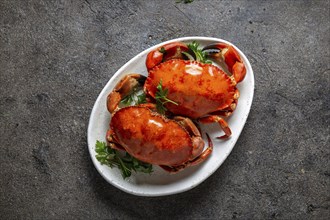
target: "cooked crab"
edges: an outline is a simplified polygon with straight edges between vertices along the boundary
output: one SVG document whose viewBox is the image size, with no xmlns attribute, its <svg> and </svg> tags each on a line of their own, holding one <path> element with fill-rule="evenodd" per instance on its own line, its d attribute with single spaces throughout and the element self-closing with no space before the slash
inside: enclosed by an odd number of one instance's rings
<svg viewBox="0 0 330 220">
<path fill-rule="evenodd" d="M 147 67 L 149 70 L 147 79 L 144 85 L 144 89 L 147 94 L 154 98 L 156 97 L 157 85 L 162 81 L 162 86 L 168 90 L 167 97 L 178 105 L 171 103 L 166 103 L 165 106 L 169 111 L 175 115 L 179 115 L 191 118 L 203 123 L 209 123 L 218 122 L 225 134 L 218 138 L 225 138 L 231 136 L 231 131 L 227 123 L 221 116 L 230 116 L 235 109 L 239 98 L 239 93 L 236 84 L 244 79 L 246 72 L 245 66 L 238 53 L 233 46 L 221 43 L 210 45 L 203 49 L 208 52 L 209 57 L 218 58 L 226 64 L 226 70 L 231 71 L 232 75 L 227 74 L 223 70 L 212 64 L 208 64 L 189 60 L 183 60 L 179 55 L 167 57 L 167 61 L 164 62 L 154 58 L 154 56 L 147 56 L 146 64 L 150 63 L 154 64 L 152 68 Z M 164 54 L 168 53 L 173 54 L 172 50 L 178 50 L 177 47 L 170 46 L 168 51 L 161 50 Z M 167 48 L 167 44 L 149 53 L 154 53 L 162 48 Z M 171 45 L 175 45 L 173 42 Z"/>
</svg>

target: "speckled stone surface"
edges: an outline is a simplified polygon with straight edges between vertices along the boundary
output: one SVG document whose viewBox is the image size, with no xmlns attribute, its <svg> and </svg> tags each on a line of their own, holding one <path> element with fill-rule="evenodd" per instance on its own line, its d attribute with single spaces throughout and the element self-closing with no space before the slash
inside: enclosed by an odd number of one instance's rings
<svg viewBox="0 0 330 220">
<path fill-rule="evenodd" d="M 297 0 L 267 1 L 226 1 L 196 0 L 189 4 L 178 3 L 174 0 L 144 0 L 128 1 L 88 0 L 56 1 L 28 0 L 24 1 L 0 0 L 0 214 L 0 219 L 151 219 L 156 217 L 165 219 L 330 219 L 329 123 L 330 45 L 330 2 L 326 0 L 310 1 Z M 89 117 L 94 103 L 100 91 L 117 69 L 142 50 L 163 41 L 179 37 L 196 35 L 222 38 L 234 43 L 248 56 L 254 70 L 256 85 L 253 105 L 245 127 L 233 151 L 226 161 L 210 178 L 194 189 L 178 195 L 150 198 L 138 197 L 124 193 L 106 182 L 97 172 L 92 163 L 88 152 L 86 135 Z"/>
</svg>

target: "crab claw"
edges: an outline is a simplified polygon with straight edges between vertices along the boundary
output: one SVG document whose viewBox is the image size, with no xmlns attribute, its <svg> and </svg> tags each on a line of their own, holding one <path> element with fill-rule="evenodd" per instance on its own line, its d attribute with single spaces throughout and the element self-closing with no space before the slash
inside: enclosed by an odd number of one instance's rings
<svg viewBox="0 0 330 220">
<path fill-rule="evenodd" d="M 149 71 L 151 69 L 162 62 L 172 59 L 183 59 L 183 56 L 181 52 L 187 52 L 189 49 L 187 45 L 183 43 L 179 42 L 172 42 L 174 43 L 169 43 L 162 46 L 148 53 L 146 61 L 146 66 Z"/>
<path fill-rule="evenodd" d="M 223 43 L 218 43 L 214 44 L 211 44 L 203 48 L 203 51 L 209 51 L 209 55 L 214 58 L 216 59 L 220 59 L 220 61 L 225 62 L 228 70 L 234 77 L 237 83 L 241 82 L 244 78 L 246 74 L 246 69 L 244 64 L 239 54 L 235 48 L 231 45 L 230 45 Z"/>
<path fill-rule="evenodd" d="M 146 77 L 142 75 L 138 74 L 128 74 L 122 79 L 118 82 L 114 89 L 107 97 L 107 108 L 108 110 L 111 114 L 118 110 L 120 101 L 131 92 L 134 87 L 138 85 L 143 85 L 146 79 Z"/>
</svg>

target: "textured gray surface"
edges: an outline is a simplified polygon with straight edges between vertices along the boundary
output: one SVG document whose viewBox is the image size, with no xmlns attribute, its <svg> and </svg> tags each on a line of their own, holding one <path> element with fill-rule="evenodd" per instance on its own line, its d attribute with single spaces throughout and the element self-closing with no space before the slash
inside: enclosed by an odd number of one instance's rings
<svg viewBox="0 0 330 220">
<path fill-rule="evenodd" d="M 329 1 L 203 1 L 196 0 L 190 4 L 175 4 L 176 0 L 98 1 L 91 0 L 55 1 L 26 1 L 0 0 L 0 7 L 0 214 L 0 219 L 29 218 L 48 219 L 77 218 L 86 219 L 109 218 L 152 218 L 158 216 L 169 219 L 174 217 L 182 219 L 216 218 L 231 219 L 330 219 L 329 166 L 329 117 L 330 40 Z M 155 198 L 136 197 L 120 191 L 107 183 L 96 171 L 90 159 L 87 147 L 86 132 L 90 113 L 98 94 L 115 71 L 136 54 L 152 45 L 174 38 L 193 35 L 218 37 L 233 42 L 248 56 L 253 67 L 256 81 L 255 97 L 247 123 L 232 153 L 218 171 L 195 189 L 178 195 Z"/>
</svg>

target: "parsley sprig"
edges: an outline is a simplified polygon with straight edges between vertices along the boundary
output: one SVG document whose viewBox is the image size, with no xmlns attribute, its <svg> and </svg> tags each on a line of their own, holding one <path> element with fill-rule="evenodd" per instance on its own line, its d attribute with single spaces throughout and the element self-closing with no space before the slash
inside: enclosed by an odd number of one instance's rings
<svg viewBox="0 0 330 220">
<path fill-rule="evenodd" d="M 125 106 L 128 106 L 142 104 L 147 102 L 146 99 L 146 95 L 143 91 L 138 85 L 137 87 L 133 88 L 132 92 L 125 97 L 121 100 L 121 104 Z"/>
<path fill-rule="evenodd" d="M 193 52 L 195 56 L 195 60 L 203 63 L 212 64 L 211 60 L 207 59 L 207 54 L 203 51 L 201 50 L 203 49 L 199 49 L 199 45 L 196 41 L 192 41 L 194 42 L 190 43 L 187 45 L 189 49 Z M 190 60 L 191 55 L 185 52 L 183 52 Z"/>
<path fill-rule="evenodd" d="M 164 89 L 162 85 L 162 81 L 161 79 L 158 85 L 157 84 L 157 89 L 155 97 L 156 101 L 156 107 L 158 112 L 162 114 L 166 114 L 164 113 L 168 110 L 167 109 L 164 105 L 167 103 L 171 103 L 177 105 L 179 104 L 167 98 L 168 93 L 168 89 Z"/>
<path fill-rule="evenodd" d="M 105 142 L 103 142 L 97 141 L 95 147 L 96 154 L 96 158 L 102 165 L 106 165 L 112 168 L 115 167 L 119 168 L 124 179 L 131 176 L 132 172 L 138 172 L 149 173 L 149 174 L 153 171 L 152 169 L 152 165 L 138 160 L 127 153 L 122 157 L 117 150 L 111 148 L 107 146 Z"/>
<path fill-rule="evenodd" d="M 166 51 L 164 47 L 161 47 L 159 50 L 159 52 L 165 54 L 166 52 Z"/>
</svg>

